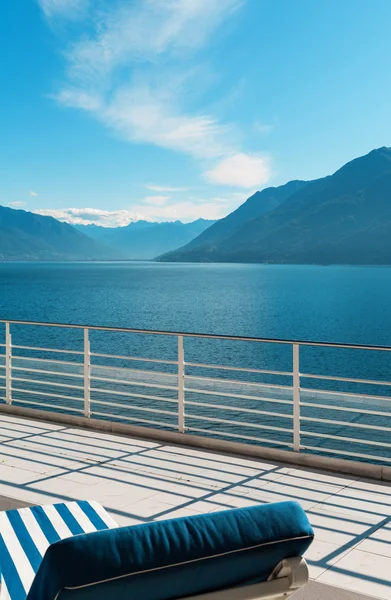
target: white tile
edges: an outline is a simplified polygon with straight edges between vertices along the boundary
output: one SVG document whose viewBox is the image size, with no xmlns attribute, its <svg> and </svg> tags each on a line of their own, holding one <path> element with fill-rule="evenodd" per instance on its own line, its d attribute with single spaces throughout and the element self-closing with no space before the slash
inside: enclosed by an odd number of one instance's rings
<svg viewBox="0 0 391 600">
<path fill-rule="evenodd" d="M 77 484 L 76 482 L 66 479 L 61 476 L 56 477 L 50 477 L 30 484 L 28 489 L 54 494 L 52 493 L 59 494 L 68 496 L 71 498 L 73 497 L 73 493 L 79 488 L 89 487 L 82 484 Z"/>
<path fill-rule="evenodd" d="M 213 495 L 210 499 L 198 500 L 190 504 L 186 507 L 192 511 L 195 511 L 201 513 L 206 513 L 225 510 L 228 508 L 226 504 L 221 504 L 215 501 L 215 497 Z"/>
<path fill-rule="evenodd" d="M 47 433 L 48 430 L 44 427 L 33 425 L 30 423 L 15 421 L 6 420 L 2 417 L 0 420 L 0 430 L 4 432 L 11 437 L 17 438 L 30 435 L 38 435 L 42 434 Z"/>
<path fill-rule="evenodd" d="M 101 485 L 111 482 L 123 482 L 132 484 L 156 493 L 166 491 L 168 487 L 167 482 L 146 473 L 136 472 L 122 471 L 117 462 L 114 468 L 112 463 L 93 467 L 83 470 L 86 474 L 101 478 Z"/>
<path fill-rule="evenodd" d="M 253 493 L 252 497 L 258 497 L 257 492 L 262 497 L 266 493 L 271 495 L 271 498 L 276 497 L 276 501 L 280 501 L 281 499 L 288 500 L 296 500 L 302 504 L 302 506 L 308 509 L 316 504 L 325 500 L 329 497 L 329 493 L 309 488 L 296 487 L 294 483 L 290 485 L 285 482 L 281 484 L 281 478 L 275 482 L 271 483 L 265 488 Z"/>
<path fill-rule="evenodd" d="M 12 437 L 10 436 L 4 435 L 0 435 L 0 443 L 7 442 L 13 439 L 14 439 L 12 435 Z"/>
<path fill-rule="evenodd" d="M 191 484 L 186 482 L 182 483 L 168 484 L 166 488 L 168 492 L 169 491 L 173 493 L 178 493 L 181 495 L 186 495 L 190 499 L 204 498 L 204 496 L 208 496 L 215 491 L 208 488 L 202 488 Z"/>
<path fill-rule="evenodd" d="M 124 514 L 117 514 L 115 511 L 108 511 L 111 517 L 112 517 L 119 527 L 131 526 L 143 524 L 145 522 L 142 520 L 136 519 L 130 516 L 128 516 Z"/>
<path fill-rule="evenodd" d="M 369 552 L 391 558 L 391 523 L 390 521 L 382 527 L 377 530 L 371 535 L 357 546 L 358 550 Z"/>
<path fill-rule="evenodd" d="M 16 440 L 1 446 L 1 454 L 3 463 L 15 466 L 20 466 L 25 469 L 40 473 L 45 473 L 58 468 L 66 468 L 78 469 L 83 467 L 90 463 L 63 456 L 58 456 L 53 452 L 42 452 L 42 447 L 32 447 L 28 449 L 20 446 L 20 441 Z"/>
<path fill-rule="evenodd" d="M 331 471 L 315 469 L 311 469 L 306 467 L 301 467 L 292 471 L 291 470 L 292 475 L 296 475 L 302 478 L 307 479 L 315 483 L 323 483 L 336 485 L 342 487 L 350 485 L 359 480 L 359 476 L 342 474 L 340 475 Z"/>
<path fill-rule="evenodd" d="M 374 502 L 364 494 L 361 498 L 356 498 L 347 494 L 341 494 L 343 493 L 331 496 L 323 501 L 324 506 L 328 506 L 331 510 L 342 513 L 359 513 L 363 515 L 378 517 L 380 514 L 384 517 L 391 516 L 391 501 L 388 503 L 378 501 Z"/>
<path fill-rule="evenodd" d="M 210 500 L 221 506 L 221 510 L 232 508 L 241 508 L 258 505 L 261 501 L 251 499 L 251 498 L 240 495 L 234 494 L 236 493 L 226 492 L 214 494 Z"/>
<path fill-rule="evenodd" d="M 249 465 L 249 461 L 237 461 L 233 459 L 230 461 L 222 462 L 219 456 L 213 455 L 206 455 L 201 452 L 195 455 L 189 453 L 185 454 L 181 454 L 176 450 L 175 452 L 168 450 L 163 452 L 159 450 L 154 450 L 147 453 L 145 456 L 157 458 L 163 464 L 171 465 L 175 470 L 178 465 L 183 467 L 185 462 L 186 467 L 196 466 L 197 470 L 200 468 L 214 473 L 218 479 L 225 483 L 239 480 L 250 477 L 257 476 L 263 469 L 255 463 Z M 274 469 L 271 465 L 269 469 Z M 184 455 L 186 458 L 184 462 Z"/>
<path fill-rule="evenodd" d="M 75 498 L 80 499 L 96 500 L 106 507 L 119 508 L 140 502 L 152 497 L 157 494 L 148 490 L 127 484 L 118 482 L 119 483 L 111 483 L 100 486 L 79 486 L 72 491 Z"/>
<path fill-rule="evenodd" d="M 135 453 L 141 451 L 145 451 L 147 446 L 139 444 L 128 439 L 122 438 L 118 436 L 103 435 L 88 431 L 68 429 L 64 431 L 51 433 L 45 435 L 45 439 L 47 437 L 56 439 L 56 436 L 65 441 L 66 440 L 85 446 L 96 447 L 101 449 L 104 451 L 108 450 L 123 454 Z"/>
<path fill-rule="evenodd" d="M 189 508 L 180 508 L 172 511 L 167 514 L 163 514 L 163 515 L 156 518 L 155 520 L 159 521 L 160 520 L 165 520 L 175 518 L 187 517 L 196 515 L 201 514 L 196 511 L 192 510 Z"/>
<path fill-rule="evenodd" d="M 318 577 L 317 581 L 327 583 L 347 589 L 387 600 L 391 599 L 391 558 L 380 556 L 376 554 L 365 552 L 355 549 L 345 555 L 342 559 L 338 561 L 329 569 Z"/>
<path fill-rule="evenodd" d="M 344 515 L 333 513 L 322 512 L 321 509 L 316 508 L 307 511 L 307 516 L 314 530 L 316 540 L 321 540 L 336 544 L 343 546 L 349 545 L 351 548 L 362 541 L 362 536 L 370 533 L 373 528 L 373 524 L 369 523 L 358 523 L 354 521 L 348 521 Z"/>
<path fill-rule="evenodd" d="M 338 568 L 353 552 L 360 552 L 359 557 L 368 554 L 379 561 L 391 560 L 390 525 L 373 532 L 373 528 L 383 521 L 391 503 L 391 484 L 368 479 L 259 460 L 254 460 L 145 440 L 134 439 L 114 434 L 61 426 L 52 426 L 14 417 L 5 419 L 5 429 L 0 437 L 1 454 L 0 471 L 0 510 L 26 503 L 43 504 L 70 499 L 95 499 L 108 509 L 120 526 L 138 524 L 150 521 L 193 515 L 283 500 L 297 499 L 307 511 L 315 532 L 315 539 L 306 556 L 310 567 L 310 577 L 321 578 L 343 573 Z M 330 585 L 344 585 L 331 579 Z M 10 441 L 2 443 L 2 435 Z M 387 562 L 387 577 L 391 569 Z M 356 590 L 365 591 L 360 585 Z"/>
<path fill-rule="evenodd" d="M 57 495 L 53 490 L 51 493 L 47 493 L 30 489 L 26 487 L 22 489 L 18 490 L 10 487 L 8 492 L 4 494 L 3 487 L 1 490 L 1 494 L 6 496 L 17 503 L 26 503 L 30 505 L 37 505 L 52 504 L 58 502 L 63 502 L 64 500 L 61 495 Z"/>
<path fill-rule="evenodd" d="M 382 493 L 378 490 L 364 489 L 359 489 L 348 487 L 336 493 L 338 498 L 345 498 L 349 503 L 352 499 L 353 503 L 358 501 L 364 503 L 367 508 L 374 507 L 382 514 L 391 514 L 391 489 L 389 493 Z"/>
<path fill-rule="evenodd" d="M 366 490 L 372 492 L 378 492 L 382 494 L 387 494 L 391 497 L 391 482 L 374 480 L 375 479 L 362 478 L 352 483 L 351 488 L 359 490 Z"/>
<path fill-rule="evenodd" d="M 303 473 L 299 471 L 293 471 L 287 475 L 284 475 L 278 479 L 278 483 L 281 485 L 291 486 L 300 489 L 305 493 L 310 492 L 321 492 L 325 494 L 330 495 L 337 493 L 343 490 L 345 486 L 343 479 L 339 481 L 338 478 L 332 478 L 332 480 L 328 480 L 325 476 L 319 479 L 315 473 L 313 478 L 305 477 L 302 476 Z"/>
<path fill-rule="evenodd" d="M 91 444 L 81 443 L 75 440 L 66 438 L 61 432 L 52 435 L 53 437 L 47 436 L 41 436 L 38 441 L 35 437 L 31 439 L 19 441 L 20 447 L 24 447 L 28 449 L 33 445 L 40 447 L 42 451 L 51 452 L 54 447 L 57 455 L 63 455 L 78 459 L 106 460 L 112 458 L 118 458 L 126 454 L 117 450 L 109 449 L 104 447 L 103 440 L 100 447 Z"/>
<path fill-rule="evenodd" d="M 176 509 L 172 505 L 163 503 L 158 501 L 153 498 L 149 498 L 130 505 L 131 506 L 125 506 L 121 509 L 123 512 L 127 512 L 134 518 L 147 518 L 148 520 L 152 520 L 161 517 L 166 516 L 166 518 L 170 518 L 170 516 Z"/>
<path fill-rule="evenodd" d="M 260 474 L 256 477 L 244 482 L 239 484 L 242 489 L 246 489 L 248 494 L 250 494 L 255 490 L 262 489 L 273 483 L 281 480 L 288 475 L 279 471 L 271 471 L 269 472 L 265 472 Z"/>
<path fill-rule="evenodd" d="M 304 555 L 304 557 L 307 561 L 309 569 L 309 575 L 311 579 L 316 579 L 342 557 L 346 554 L 347 550 L 341 550 L 340 545 L 324 541 L 315 539 Z"/>
<path fill-rule="evenodd" d="M 24 484 L 28 482 L 33 481 L 37 478 L 37 474 L 29 470 L 15 467 L 3 462 L 4 463 L 0 463 L 0 484 Z"/>
<path fill-rule="evenodd" d="M 83 485 L 96 485 L 101 484 L 107 480 L 102 480 L 102 477 L 96 476 L 91 474 L 87 472 L 83 469 L 83 470 L 72 472 L 68 472 L 64 471 L 63 479 L 65 479 L 75 483 L 79 483 Z"/>
<path fill-rule="evenodd" d="M 113 460 L 113 465 L 117 466 L 123 470 L 127 470 L 131 472 L 146 473 L 174 482 L 185 481 L 196 483 L 204 487 L 217 488 L 225 487 L 228 483 L 241 481 L 240 477 L 230 476 L 227 482 L 228 477 L 223 480 L 219 479 L 212 470 L 208 470 L 192 465 L 174 465 L 143 455 L 141 456 L 134 456 L 130 458 L 125 458 L 121 460 Z"/>
<path fill-rule="evenodd" d="M 330 505 L 328 498 L 325 502 L 317 504 L 310 509 L 311 512 L 334 515 L 341 519 L 345 519 L 346 523 L 368 524 L 377 525 L 385 519 L 384 515 L 378 515 L 374 513 L 369 513 L 345 507 Z"/>
<path fill-rule="evenodd" d="M 180 506 L 187 503 L 192 502 L 192 499 L 187 496 L 181 495 L 179 493 L 159 492 L 154 497 L 161 502 L 169 504 L 173 506 Z"/>
<path fill-rule="evenodd" d="M 33 430 L 52 431 L 60 430 L 64 429 L 64 425 L 56 424 L 44 421 L 38 421 L 26 418 L 9 415 L 1 415 L 0 419 L 1 423 L 10 423 L 14 424 L 18 426 L 24 426 L 29 427 Z"/>
<path fill-rule="evenodd" d="M 273 483 L 262 489 L 256 490 L 249 494 L 242 494 L 242 488 L 235 488 L 229 492 L 230 494 L 236 496 L 236 494 L 244 500 L 250 501 L 254 504 L 287 501 L 295 500 L 300 503 L 304 510 L 308 510 L 317 503 L 317 500 L 306 497 L 301 490 L 292 490 L 286 486 L 282 487 Z"/>
</svg>

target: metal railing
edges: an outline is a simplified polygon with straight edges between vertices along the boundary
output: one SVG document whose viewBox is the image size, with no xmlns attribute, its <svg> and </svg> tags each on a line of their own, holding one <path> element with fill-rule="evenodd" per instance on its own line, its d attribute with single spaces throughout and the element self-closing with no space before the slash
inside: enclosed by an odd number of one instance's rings
<svg viewBox="0 0 391 600">
<path fill-rule="evenodd" d="M 285 340 L 106 327 L 15 321 L 0 321 L 4 326 L 4 343 L 0 343 L 0 400 L 7 404 L 82 415 L 87 418 L 105 419 L 173 430 L 185 435 L 193 434 L 246 443 L 372 462 L 386 465 L 391 463 L 391 395 L 391 380 L 323 374 L 301 369 L 301 352 L 307 348 L 374 352 L 391 358 L 390 347 Z M 217 361 L 186 360 L 184 340 L 229 341 L 233 345 L 245 343 L 288 348 L 290 368 L 258 368 L 237 364 L 221 364 Z M 176 339 L 175 355 L 168 358 L 108 353 L 104 342 L 92 343 L 91 336 L 96 332 L 106 332 L 172 338 Z M 26 333 L 28 327 L 80 331 L 79 349 L 41 345 L 42 335 Z M 14 344 L 13 328 L 23 333 L 35 343 Z M 340 388 L 344 386 L 359 386 L 360 392 Z M 218 347 L 209 354 L 212 358 L 218 357 Z M 314 386 L 304 385 L 306 381 L 313 382 Z M 273 362 L 273 352 L 267 360 Z"/>
</svg>

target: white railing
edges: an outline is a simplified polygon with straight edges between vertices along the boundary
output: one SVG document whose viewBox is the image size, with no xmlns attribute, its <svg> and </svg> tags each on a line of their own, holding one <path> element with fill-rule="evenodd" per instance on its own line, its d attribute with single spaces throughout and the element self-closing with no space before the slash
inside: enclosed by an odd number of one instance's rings
<svg viewBox="0 0 391 600">
<path fill-rule="evenodd" d="M 391 395 L 391 381 L 373 378 L 343 377 L 301 370 L 301 351 L 305 348 L 374 352 L 391 357 L 389 347 L 326 343 L 128 329 L 122 328 L 11 321 L 0 321 L 4 326 L 4 343 L 0 343 L 0 400 L 8 404 L 83 415 L 87 418 L 105 419 L 173 430 L 186 435 L 194 434 L 247 443 L 373 462 L 387 465 L 391 463 Z M 186 361 L 184 339 L 217 341 L 225 340 L 235 345 L 245 342 L 289 348 L 291 369 L 276 368 L 264 369 L 234 364 L 222 364 L 218 361 Z M 168 358 L 101 352 L 106 349 L 102 342 L 93 342 L 90 336 L 96 332 L 105 332 L 176 338 L 175 356 Z M 79 350 L 68 347 L 49 347 L 42 343 L 15 344 L 14 327 L 17 334 L 40 340 L 42 336 L 28 334 L 27 327 L 80 331 Z M 344 385 L 359 386 L 360 391 L 334 389 Z M 305 381 L 315 382 L 318 387 L 307 387 Z M 321 388 L 320 383 L 335 386 L 329 389 Z"/>
</svg>

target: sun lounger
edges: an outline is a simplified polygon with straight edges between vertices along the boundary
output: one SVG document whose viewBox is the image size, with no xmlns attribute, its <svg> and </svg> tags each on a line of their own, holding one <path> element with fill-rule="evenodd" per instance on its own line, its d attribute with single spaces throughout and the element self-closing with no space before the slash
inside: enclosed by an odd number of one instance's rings
<svg viewBox="0 0 391 600">
<path fill-rule="evenodd" d="M 32 507 L 0 513 L 0 559 L 1 579 L 0 600 L 171 600 L 195 597 L 199 600 L 233 600 L 284 599 L 306 583 L 308 576 L 307 566 L 302 556 L 312 542 L 313 531 L 303 510 L 297 502 L 275 503 L 125 527 L 117 527 L 114 521 L 98 503 L 83 501 L 40 507 Z"/>
</svg>

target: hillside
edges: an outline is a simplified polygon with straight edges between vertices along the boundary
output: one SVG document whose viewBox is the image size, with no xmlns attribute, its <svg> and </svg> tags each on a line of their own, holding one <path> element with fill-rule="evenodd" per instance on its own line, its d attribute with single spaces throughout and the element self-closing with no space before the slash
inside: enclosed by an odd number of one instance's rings
<svg viewBox="0 0 391 600">
<path fill-rule="evenodd" d="M 124 227 L 110 228 L 99 227 L 95 225 L 77 226 L 78 230 L 111 248 L 125 258 L 132 259 L 151 259 L 160 254 L 168 252 L 188 243 L 215 222 L 202 219 L 189 223 L 183 223 L 179 221 L 158 223 L 154 222 L 140 221 L 134 222 Z"/>
<path fill-rule="evenodd" d="M 184 249 L 192 249 L 206 245 L 213 246 L 230 235 L 239 227 L 251 219 L 256 218 L 271 211 L 276 208 L 290 197 L 295 192 L 303 188 L 307 182 L 301 181 L 292 181 L 280 187 L 270 187 L 254 194 L 250 197 L 240 206 L 226 217 L 221 219 L 207 229 L 197 237 L 192 240 Z"/>
<path fill-rule="evenodd" d="M 295 192 L 277 208 L 255 219 L 248 220 L 216 244 L 204 244 L 192 248 L 186 247 L 162 257 L 162 260 L 280 263 L 353 264 L 391 264 L 391 148 L 380 148 L 348 163 L 331 176 L 313 181 Z"/>
<path fill-rule="evenodd" d="M 26 211 L 0 206 L 0 260 L 70 260 L 115 258 L 114 253 L 98 242 L 75 230 L 72 226 L 58 221 L 51 217 L 34 214 Z"/>
</svg>

